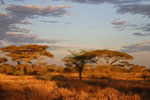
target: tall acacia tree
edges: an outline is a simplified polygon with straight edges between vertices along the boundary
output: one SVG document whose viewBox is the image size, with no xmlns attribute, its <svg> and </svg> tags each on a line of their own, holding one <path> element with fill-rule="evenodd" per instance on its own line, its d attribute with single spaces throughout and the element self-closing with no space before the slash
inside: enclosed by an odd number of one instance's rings
<svg viewBox="0 0 150 100">
<path fill-rule="evenodd" d="M 37 65 L 42 58 L 42 57 L 46 57 L 53 58 L 53 54 L 47 51 L 48 47 L 49 46 L 43 45 L 27 45 L 23 46 L 8 46 L 0 49 L 4 52 L 7 52 L 6 56 L 12 57 L 11 58 L 12 60 L 17 62 L 19 64 L 17 65 L 23 64 L 28 65 L 26 64 L 31 64 L 32 66 L 33 67 Z M 33 65 L 33 61 L 35 62 Z"/>
<path fill-rule="evenodd" d="M 82 72 L 84 68 L 87 63 L 94 63 L 95 62 L 94 57 L 94 56 L 89 53 L 89 51 L 82 50 L 78 52 L 72 51 L 68 51 L 72 54 L 67 56 L 62 60 L 64 61 L 66 66 L 69 67 L 75 67 L 77 70 L 79 74 L 79 78 L 81 82 L 82 76 Z"/>
<path fill-rule="evenodd" d="M 130 55 L 126 53 L 117 51 L 107 50 L 94 50 L 90 52 L 92 53 L 92 54 L 96 56 L 96 60 L 98 61 L 100 65 L 110 66 L 116 63 L 119 63 L 120 61 L 131 60 L 134 58 Z"/>
</svg>

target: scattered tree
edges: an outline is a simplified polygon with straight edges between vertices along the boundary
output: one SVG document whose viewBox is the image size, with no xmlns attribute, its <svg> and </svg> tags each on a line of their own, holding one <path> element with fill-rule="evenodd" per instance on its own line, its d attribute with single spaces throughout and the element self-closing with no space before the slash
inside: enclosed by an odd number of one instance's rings
<svg viewBox="0 0 150 100">
<path fill-rule="evenodd" d="M 145 80 L 150 77 L 148 75 L 144 73 L 144 74 L 141 75 L 141 77 L 144 81 Z"/>
<path fill-rule="evenodd" d="M 74 67 L 78 70 L 80 82 L 81 80 L 82 72 L 84 68 L 87 63 L 94 63 L 95 61 L 93 58 L 95 57 L 89 53 L 89 51 L 82 50 L 78 52 L 72 51 L 68 51 L 72 54 L 70 55 L 65 57 L 63 60 L 64 61 L 66 66 L 70 67 Z"/>
<path fill-rule="evenodd" d="M 133 72 L 145 72 L 146 71 L 146 67 L 144 66 L 136 65 L 134 64 L 130 64 L 130 71 Z"/>
<path fill-rule="evenodd" d="M 17 46 L 19 47 L 15 46 L 8 46 L 1 49 L 3 52 L 7 52 L 7 54 L 6 55 L 10 57 L 11 57 L 12 60 L 17 62 L 18 65 L 23 64 L 27 65 L 28 64 L 32 65 L 32 67 L 36 66 L 42 58 L 42 57 L 46 57 L 53 58 L 53 54 L 47 51 L 48 47 L 49 46 L 41 45 L 27 45 L 23 46 Z M 33 61 L 35 62 L 33 65 Z"/>
<path fill-rule="evenodd" d="M 96 56 L 96 60 L 98 61 L 100 65 L 110 66 L 116 63 L 118 63 L 122 60 L 131 60 L 134 58 L 132 56 L 126 53 L 117 51 L 107 50 L 93 50 L 91 53 Z"/>
</svg>

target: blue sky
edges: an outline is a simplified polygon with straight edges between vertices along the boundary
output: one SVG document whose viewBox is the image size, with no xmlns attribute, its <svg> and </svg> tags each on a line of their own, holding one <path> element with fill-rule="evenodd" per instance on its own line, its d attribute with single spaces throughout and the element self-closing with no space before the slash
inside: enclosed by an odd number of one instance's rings
<svg viewBox="0 0 150 100">
<path fill-rule="evenodd" d="M 8 45 L 36 44 L 46 44 L 51 46 L 51 52 L 54 53 L 55 57 L 50 63 L 62 64 L 61 59 L 68 54 L 67 50 L 90 49 L 105 49 L 118 50 L 129 53 L 136 58 L 132 61 L 136 64 L 150 66 L 150 63 L 148 59 L 150 59 L 150 6 L 150 1 L 146 0 L 85 0 L 8 0 L 1 4 L 0 7 L 0 42 L 1 47 Z"/>
</svg>

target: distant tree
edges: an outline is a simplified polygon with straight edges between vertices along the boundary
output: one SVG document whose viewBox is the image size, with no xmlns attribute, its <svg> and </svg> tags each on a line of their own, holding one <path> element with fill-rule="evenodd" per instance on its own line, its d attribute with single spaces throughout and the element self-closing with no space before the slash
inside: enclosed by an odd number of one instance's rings
<svg viewBox="0 0 150 100">
<path fill-rule="evenodd" d="M 149 78 L 148 74 L 144 73 L 141 75 L 141 77 L 144 81 L 145 80 Z"/>
<path fill-rule="evenodd" d="M 71 73 L 72 72 L 71 68 L 67 67 L 64 68 L 64 73 Z"/>
<path fill-rule="evenodd" d="M 110 66 L 116 63 L 118 63 L 123 60 L 131 60 L 134 58 L 132 56 L 126 53 L 117 51 L 107 50 L 93 50 L 91 53 L 96 56 L 96 60 L 98 61 L 100 65 L 103 65 Z"/>
<path fill-rule="evenodd" d="M 82 78 L 81 75 L 82 77 L 82 72 L 86 64 L 90 63 L 94 63 L 95 61 L 93 58 L 95 57 L 88 52 L 90 51 L 81 50 L 78 52 L 72 51 L 68 51 L 72 54 L 67 56 L 62 60 L 64 61 L 66 66 L 69 67 L 74 67 L 78 70 L 79 76 L 80 82 Z"/>
<path fill-rule="evenodd" d="M 0 64 L 3 63 L 7 62 L 8 60 L 6 58 L 2 57 L 1 59 L 0 57 Z"/>
<path fill-rule="evenodd" d="M 150 68 L 149 68 L 147 69 L 145 70 L 150 73 Z"/>
<path fill-rule="evenodd" d="M 133 72 L 142 72 L 146 71 L 146 66 L 142 66 L 133 64 L 130 64 L 130 68 L 131 66 L 130 71 Z"/>
<path fill-rule="evenodd" d="M 36 66 L 43 57 L 46 57 L 53 58 L 53 54 L 47 51 L 48 47 L 49 46 L 43 45 L 27 45 L 23 46 L 8 46 L 0 49 L 4 52 L 7 52 L 6 56 L 12 57 L 11 58 L 12 60 L 17 62 L 18 65 L 23 64 L 27 65 L 28 64 L 32 65 L 32 67 Z M 33 61 L 35 62 L 33 65 Z"/>
<path fill-rule="evenodd" d="M 106 67 L 105 71 L 108 72 L 110 71 L 110 67 L 117 64 L 120 64 L 121 61 L 124 61 L 133 59 L 134 58 L 130 55 L 126 53 L 117 51 L 109 50 L 93 50 L 92 52 L 91 50 L 91 55 L 95 55 L 95 59 L 98 63 L 101 67 L 102 66 Z"/>
</svg>

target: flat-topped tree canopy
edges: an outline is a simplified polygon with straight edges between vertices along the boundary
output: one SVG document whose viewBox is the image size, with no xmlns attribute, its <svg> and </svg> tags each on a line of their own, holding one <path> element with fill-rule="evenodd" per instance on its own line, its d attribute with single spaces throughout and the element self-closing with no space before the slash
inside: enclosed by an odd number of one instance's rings
<svg viewBox="0 0 150 100">
<path fill-rule="evenodd" d="M 5 55 L 11 57 L 12 60 L 18 62 L 16 63 L 21 64 L 23 61 L 26 65 L 28 63 L 32 64 L 32 60 L 37 60 L 37 64 L 36 62 L 37 65 L 42 56 L 49 57 L 47 58 L 52 58 L 54 57 L 52 53 L 48 52 L 47 49 L 50 48 L 46 45 L 37 45 L 35 44 L 33 45 L 29 44 L 31 45 L 19 46 L 8 46 L 0 49 L 4 52 L 5 52 L 9 53 Z"/>
<path fill-rule="evenodd" d="M 81 79 L 81 75 L 84 68 L 86 64 L 90 63 L 94 63 L 95 62 L 94 57 L 95 56 L 91 55 L 90 51 L 86 50 L 80 50 L 79 52 L 73 51 L 68 51 L 72 54 L 67 56 L 62 60 L 64 61 L 66 66 L 69 67 L 74 67 L 78 70 L 79 76 L 80 81 Z"/>
<path fill-rule="evenodd" d="M 99 61 L 100 64 L 105 65 L 113 65 L 113 64 L 118 62 L 122 60 L 131 60 L 134 58 L 132 56 L 126 53 L 118 51 L 108 50 L 94 50 L 90 52 L 92 53 L 91 54 L 95 55 L 96 56 L 96 60 Z"/>
</svg>

